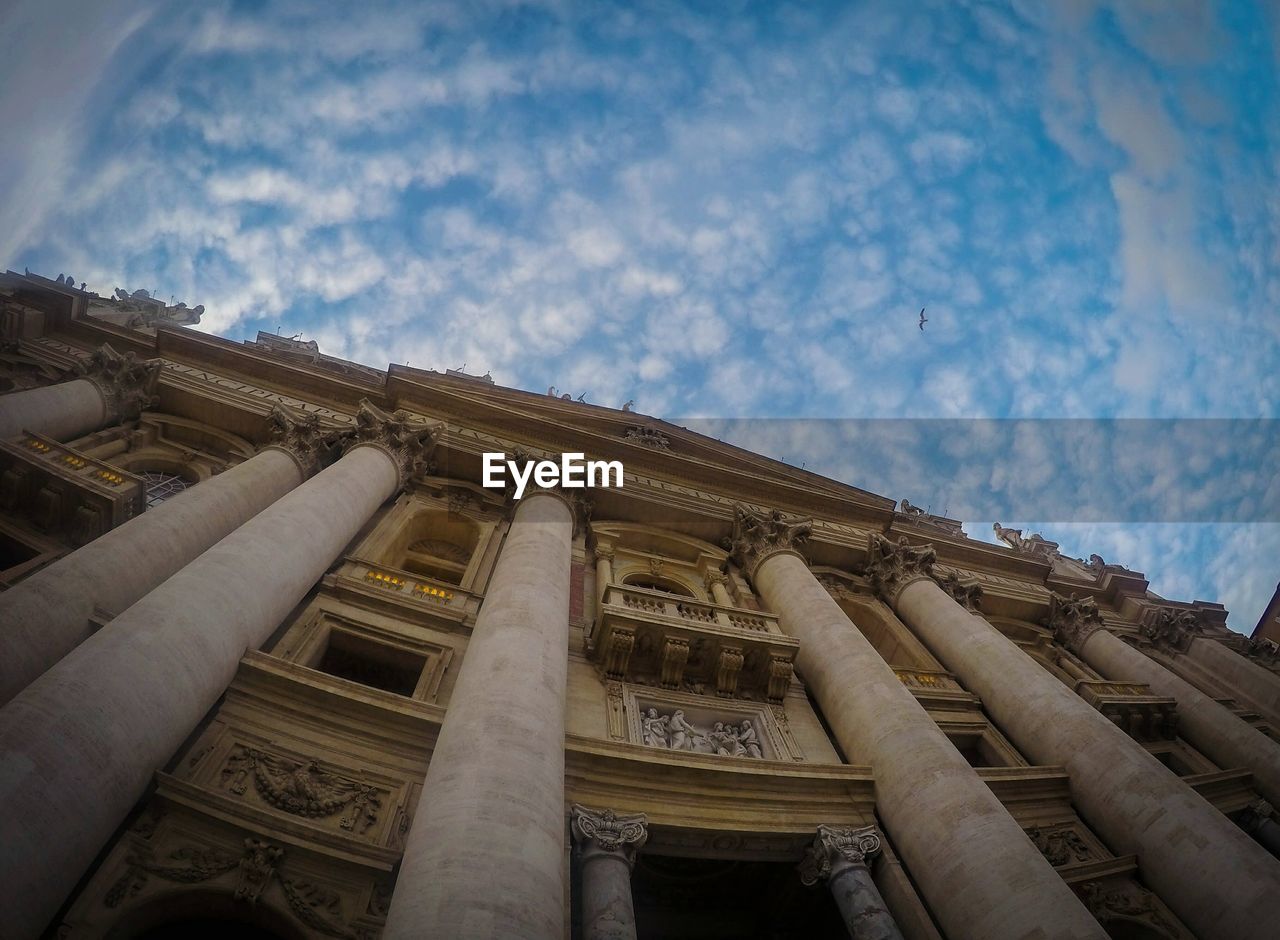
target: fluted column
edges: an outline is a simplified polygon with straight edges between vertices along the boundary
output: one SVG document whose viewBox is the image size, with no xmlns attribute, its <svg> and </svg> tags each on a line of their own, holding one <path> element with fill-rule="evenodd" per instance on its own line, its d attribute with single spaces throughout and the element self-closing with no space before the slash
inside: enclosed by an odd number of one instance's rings
<svg viewBox="0 0 1280 940">
<path fill-rule="evenodd" d="M 245 651 L 260 646 L 296 606 L 380 505 L 395 493 L 422 453 L 427 430 L 408 424 L 405 414 L 386 415 L 364 404 L 356 439 L 343 457 L 220 541 L 85 641 L 0 710 L 0 795 L 8 808 L 0 850 L 0 909 L 5 912 L 5 934 L 19 939 L 37 936 L 113 831 L 144 792 L 155 770 L 165 764 L 230 683 Z"/>
<path fill-rule="evenodd" d="M 1061 764 L 1067 768 L 1074 802 L 1089 823 L 1118 854 L 1138 854 L 1145 882 L 1204 940 L 1260 940 L 1272 936 L 1274 921 L 1280 917 L 1280 866 L 1241 831 L 1127 735 L 1042 668 L 981 617 L 965 609 L 931 579 L 934 550 L 872 537 L 868 575 L 901 617 L 942 663 L 979 696 L 988 712 L 1025 755 L 1037 764 Z"/>
<path fill-rule="evenodd" d="M 423 786 L 383 936 L 389 940 L 434 937 L 469 940 L 503 937 L 562 940 L 564 929 L 564 749 L 570 572 L 574 511 L 564 495 L 543 490 L 521 498 L 467 646 Z"/>
<path fill-rule="evenodd" d="M 631 885 L 631 875 L 637 853 L 647 839 L 647 821 L 644 814 L 618 815 L 611 810 L 595 811 L 576 804 L 571 809 L 571 835 L 580 860 L 582 928 L 584 940 L 635 940 L 637 935 Z"/>
<path fill-rule="evenodd" d="M 871 876 L 869 862 L 881 849 L 880 837 L 873 826 L 858 828 L 823 825 L 818 827 L 813 845 L 808 849 L 800 867 L 801 881 L 807 885 L 815 884 L 820 880 L 826 882 L 839 909 L 852 940 L 902 940 L 902 935 L 888 910 Z"/>
<path fill-rule="evenodd" d="M 9 700 L 90 635 L 89 620 L 96 606 L 113 615 L 123 611 L 196 557 L 302 482 L 329 445 L 331 434 L 321 428 L 315 416 L 291 412 L 277 405 L 272 415 L 274 443 L 249 460 L 150 509 L 45 568 L 0 595 L 0 706 Z"/>
<path fill-rule="evenodd" d="M 1058 640 L 1109 679 L 1120 681 L 1130 680 L 1144 682 L 1161 695 L 1172 697 L 1177 701 L 1179 733 L 1223 768 L 1249 768 L 1260 793 L 1272 802 L 1280 802 L 1280 743 L 1266 736 L 1222 705 L 1138 650 L 1133 648 L 1105 628 L 1096 606 L 1090 601 L 1054 595 L 1049 622 Z"/>
<path fill-rule="evenodd" d="M 807 535 L 808 526 L 773 514 L 765 517 L 738 507 L 732 552 L 786 632 L 801 641 L 795 664 L 850 761 L 871 764 L 876 778 L 877 810 L 928 903 L 949 938 L 987 940 L 998 938 L 1103 938 L 1105 933 L 950 741 L 809 570 L 797 547 Z"/>
<path fill-rule="evenodd" d="M 91 356 L 87 364 L 80 366 L 81 377 L 46 387 L 14 392 L 0 397 L 0 439 L 10 439 L 28 430 L 61 441 L 71 440 L 121 420 L 133 420 L 151 400 L 161 365 L 159 361 L 141 361 L 132 352 L 121 355 L 105 344 Z"/>
</svg>

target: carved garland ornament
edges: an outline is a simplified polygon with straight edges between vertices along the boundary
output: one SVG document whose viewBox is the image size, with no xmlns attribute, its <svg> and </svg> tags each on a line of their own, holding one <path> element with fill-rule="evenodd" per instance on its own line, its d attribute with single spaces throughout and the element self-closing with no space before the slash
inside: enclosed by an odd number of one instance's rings
<svg viewBox="0 0 1280 940">
<path fill-rule="evenodd" d="M 786 517 L 779 509 L 764 513 L 737 504 L 734 508 L 734 523 L 732 536 L 722 543 L 735 562 L 749 577 L 753 577 L 760 564 L 774 554 L 789 553 L 802 558 L 799 549 L 808 539 L 812 530 L 812 520 Z"/>
<path fill-rule="evenodd" d="M 1073 592 L 1068 598 L 1053 592 L 1050 599 L 1050 612 L 1042 624 L 1054 632 L 1055 639 L 1073 653 L 1079 656 L 1085 644 L 1097 631 L 1105 628 L 1097 603 L 1090 597 L 1078 598 Z"/>
<path fill-rule="evenodd" d="M 77 371 L 81 377 L 93 383 L 103 396 L 109 416 L 120 421 L 137 420 L 143 409 L 156 403 L 155 391 L 162 365 L 160 360 L 141 360 L 134 352 L 118 353 L 107 343 L 92 353 L 87 361 L 77 365 Z"/>
<path fill-rule="evenodd" d="M 896 544 L 879 533 L 874 533 L 869 537 L 868 558 L 865 572 L 876 592 L 890 604 L 894 604 L 903 589 L 918 580 L 933 578 L 933 567 L 936 561 L 936 552 L 931 545 L 911 546 L 905 537 L 901 537 Z"/>
<path fill-rule="evenodd" d="M 231 778 L 230 791 L 242 796 L 247 787 L 247 778 L 251 773 L 258 792 L 266 802 L 287 813 L 312 818 L 331 816 L 345 809 L 340 825 L 342 829 L 365 831 L 376 821 L 382 802 L 375 787 L 322 770 L 317 761 L 296 762 L 255 749 L 243 748 L 242 752 L 231 756 L 222 772 L 223 779 Z"/>
<path fill-rule="evenodd" d="M 417 474 L 429 469 L 428 459 L 434 442 L 434 429 L 425 424 L 412 419 L 410 413 L 402 409 L 388 414 L 365 399 L 361 401 L 356 418 L 356 429 L 347 447 L 346 453 L 360 446 L 373 446 L 385 453 L 398 468 L 401 486 Z"/>
<path fill-rule="evenodd" d="M 833 826 L 821 823 L 818 827 L 814 842 L 807 849 L 804 857 L 799 866 L 801 881 L 808 886 L 829 879 L 846 865 L 863 866 L 881 850 L 881 840 L 874 826 L 859 828 Z"/>
</svg>

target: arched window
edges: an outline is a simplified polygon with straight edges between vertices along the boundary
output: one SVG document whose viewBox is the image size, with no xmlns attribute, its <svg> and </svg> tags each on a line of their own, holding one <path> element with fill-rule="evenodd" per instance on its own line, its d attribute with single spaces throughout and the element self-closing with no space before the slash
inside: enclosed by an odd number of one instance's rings
<svg viewBox="0 0 1280 940">
<path fill-rule="evenodd" d="M 181 476 L 160 471 L 142 471 L 137 474 L 144 479 L 146 505 L 148 509 L 183 491 L 191 485 Z"/>
<path fill-rule="evenodd" d="M 625 578 L 624 584 L 635 587 L 643 588 L 683 597 L 695 598 L 695 593 L 683 584 L 672 579 L 636 575 Z"/>
<path fill-rule="evenodd" d="M 416 514 L 403 534 L 400 543 L 404 546 L 390 562 L 409 572 L 460 586 L 478 542 L 479 530 L 475 524 L 462 516 L 441 511 L 429 510 Z"/>
</svg>

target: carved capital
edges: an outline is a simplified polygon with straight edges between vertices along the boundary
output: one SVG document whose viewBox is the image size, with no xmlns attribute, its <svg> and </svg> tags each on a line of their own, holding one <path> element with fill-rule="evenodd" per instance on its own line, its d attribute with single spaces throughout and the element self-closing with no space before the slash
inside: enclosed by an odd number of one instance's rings
<svg viewBox="0 0 1280 940">
<path fill-rule="evenodd" d="M 77 366 L 77 370 L 81 377 L 93 383 L 102 394 L 107 410 L 109 422 L 116 421 L 137 420 L 142 410 L 156 403 L 155 391 L 162 366 L 161 360 L 141 360 L 134 352 L 118 353 L 107 343 L 92 353 L 88 361 Z"/>
<path fill-rule="evenodd" d="M 1106 628 L 1096 602 L 1090 597 L 1078 598 L 1073 592 L 1068 598 L 1053 592 L 1051 596 L 1050 612 L 1042 624 L 1054 632 L 1055 639 L 1073 653 L 1079 656 L 1088 639 L 1099 630 Z"/>
<path fill-rule="evenodd" d="M 602 855 L 618 857 L 630 867 L 634 865 L 636 853 L 647 841 L 647 817 L 643 814 L 618 815 L 610 809 L 592 810 L 575 803 L 571 809 L 571 832 L 574 844 L 585 859 Z"/>
<path fill-rule="evenodd" d="M 908 585 L 922 579 L 932 579 L 936 553 L 931 545 L 914 546 L 909 544 L 906 538 L 901 536 L 896 544 L 879 533 L 873 533 L 869 539 L 868 558 L 866 574 L 876 592 L 891 605 L 895 603 L 902 590 Z"/>
<path fill-rule="evenodd" d="M 881 842 L 878 832 L 874 826 L 860 828 L 832 826 L 820 823 L 812 845 L 806 849 L 806 853 L 799 866 L 801 879 L 805 886 L 828 880 L 848 866 L 865 866 L 881 849 Z"/>
<path fill-rule="evenodd" d="M 1204 622 L 1195 611 L 1160 608 L 1153 613 L 1149 613 L 1141 628 L 1141 633 L 1157 647 L 1181 652 L 1186 651 L 1193 639 L 1204 631 Z"/>
<path fill-rule="evenodd" d="M 763 514 L 739 504 L 735 506 L 733 534 L 724 544 L 734 561 L 751 578 L 765 559 L 780 553 L 790 553 L 804 560 L 799 550 L 811 533 L 812 521 L 807 519 L 789 518 L 776 509 Z"/>
<path fill-rule="evenodd" d="M 956 602 L 971 612 L 979 613 L 983 592 L 981 585 L 974 579 L 962 579 L 955 571 L 949 571 L 945 575 L 939 576 L 935 574 L 934 579 L 942 589 L 948 593 Z"/>
<path fill-rule="evenodd" d="M 270 442 L 264 449 L 282 450 L 295 460 L 304 478 L 315 472 L 334 455 L 337 443 L 350 432 L 321 425 L 318 415 L 290 408 L 280 404 L 275 404 L 268 418 Z"/>
<path fill-rule="evenodd" d="M 427 464 L 434 439 L 433 429 L 423 423 L 412 420 L 404 409 L 387 414 L 366 399 L 361 401 L 356 418 L 356 429 L 346 448 L 346 452 L 362 446 L 376 447 L 385 453 L 398 468 L 401 486 L 405 484 L 411 477 L 427 468 Z"/>
</svg>

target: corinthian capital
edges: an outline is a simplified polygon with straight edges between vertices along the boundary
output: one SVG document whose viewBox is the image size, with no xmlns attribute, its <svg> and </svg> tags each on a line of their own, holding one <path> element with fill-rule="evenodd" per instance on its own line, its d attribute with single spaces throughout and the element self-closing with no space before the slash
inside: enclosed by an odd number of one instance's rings
<svg viewBox="0 0 1280 940">
<path fill-rule="evenodd" d="M 808 539 L 812 529 L 812 520 L 787 517 L 777 509 L 764 514 L 740 505 L 735 505 L 735 516 L 732 536 L 723 543 L 734 561 L 751 577 L 762 562 L 772 555 L 785 552 L 800 556 L 799 548 Z"/>
<path fill-rule="evenodd" d="M 282 450 L 290 455 L 297 463 L 304 477 L 316 471 L 332 454 L 338 441 L 350 432 L 322 425 L 317 415 L 275 404 L 268 418 L 270 443 L 266 449 Z"/>
<path fill-rule="evenodd" d="M 137 419 L 143 409 L 155 403 L 155 390 L 162 365 L 160 360 L 140 360 L 134 352 L 118 353 L 107 343 L 92 353 L 88 361 L 78 365 L 77 369 L 81 376 L 94 384 L 103 396 L 109 419 L 117 421 Z"/>
<path fill-rule="evenodd" d="M 979 612 L 984 588 L 974 579 L 962 579 L 956 571 L 950 571 L 943 575 L 934 575 L 935 580 L 943 590 L 947 592 L 959 604 L 971 612 Z"/>
<path fill-rule="evenodd" d="M 1204 631 L 1204 623 L 1195 611 L 1160 608 L 1149 615 L 1141 628 L 1142 632 L 1155 646 L 1184 652 L 1196 636 Z"/>
<path fill-rule="evenodd" d="M 362 446 L 373 446 L 383 451 L 398 467 L 401 485 L 415 474 L 425 469 L 434 439 L 433 429 L 424 423 L 413 421 L 407 411 L 400 410 L 387 414 L 366 399 L 361 401 L 356 418 L 356 429 L 346 451 Z"/>
<path fill-rule="evenodd" d="M 643 814 L 619 815 L 608 809 L 597 811 L 575 804 L 571 808 L 571 831 L 575 845 L 584 856 L 604 854 L 620 857 L 629 866 L 634 865 L 636 852 L 647 842 L 647 817 Z"/>
<path fill-rule="evenodd" d="M 847 865 L 863 866 L 881 850 L 881 841 L 875 826 L 859 828 L 830 826 L 822 823 L 818 828 L 813 844 L 806 849 L 806 854 L 799 867 L 802 882 L 806 885 L 812 885 L 821 880 L 827 880 Z"/>
<path fill-rule="evenodd" d="M 1051 596 L 1049 613 L 1043 624 L 1054 632 L 1056 640 L 1076 655 L 1080 655 L 1084 645 L 1093 634 L 1105 626 L 1096 603 L 1091 597 L 1078 598 L 1073 592 L 1068 598 L 1053 592 Z"/>
<path fill-rule="evenodd" d="M 877 532 L 870 535 L 866 573 L 877 593 L 890 604 L 895 603 L 898 596 L 907 585 L 920 579 L 932 579 L 936 553 L 931 545 L 911 546 L 904 536 L 895 543 Z"/>
</svg>

